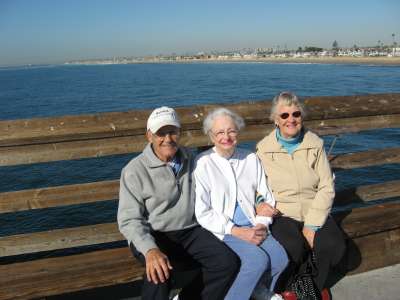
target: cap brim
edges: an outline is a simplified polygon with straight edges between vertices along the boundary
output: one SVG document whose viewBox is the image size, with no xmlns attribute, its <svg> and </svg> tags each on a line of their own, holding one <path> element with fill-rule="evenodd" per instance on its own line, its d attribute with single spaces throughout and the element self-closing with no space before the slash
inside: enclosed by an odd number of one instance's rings
<svg viewBox="0 0 400 300">
<path fill-rule="evenodd" d="M 156 124 L 152 126 L 150 126 L 149 130 L 153 133 L 155 133 L 163 127 L 168 126 L 174 126 L 178 128 L 182 128 L 181 127 L 179 123 L 180 122 L 175 121 L 171 121 L 167 122 L 163 122 L 159 124 Z"/>
</svg>

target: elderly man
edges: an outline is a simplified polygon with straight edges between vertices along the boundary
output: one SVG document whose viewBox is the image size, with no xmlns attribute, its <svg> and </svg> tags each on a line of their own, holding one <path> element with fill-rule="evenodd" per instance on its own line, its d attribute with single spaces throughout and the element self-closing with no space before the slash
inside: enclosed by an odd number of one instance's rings
<svg viewBox="0 0 400 300">
<path fill-rule="evenodd" d="M 193 160 L 190 152 L 178 145 L 180 134 L 180 124 L 177 114 L 172 108 L 162 107 L 154 110 L 148 118 L 146 136 L 149 143 L 145 148 L 142 153 L 128 163 L 122 171 L 120 182 L 120 189 L 118 215 L 118 222 L 121 233 L 126 237 L 135 256 L 146 265 L 146 273 L 142 290 L 142 299 L 167 299 L 171 288 L 170 275 L 175 270 L 185 270 L 192 264 L 199 265 L 201 272 L 195 279 L 183 288 L 179 294 L 179 299 L 223 299 L 239 269 L 240 261 L 236 255 L 212 234 L 198 225 L 194 213 L 194 189 L 192 181 Z"/>
</svg>

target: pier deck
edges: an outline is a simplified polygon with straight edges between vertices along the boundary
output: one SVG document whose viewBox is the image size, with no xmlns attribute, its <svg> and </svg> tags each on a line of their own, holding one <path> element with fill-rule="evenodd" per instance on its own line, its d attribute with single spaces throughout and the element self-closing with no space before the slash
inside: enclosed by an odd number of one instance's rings
<svg viewBox="0 0 400 300">
<path fill-rule="evenodd" d="M 348 276 L 345 277 L 334 285 L 331 289 L 333 300 L 364 300 L 368 299 L 375 300 L 396 300 L 400 299 L 400 264 L 390 266 L 366 272 Z"/>
</svg>

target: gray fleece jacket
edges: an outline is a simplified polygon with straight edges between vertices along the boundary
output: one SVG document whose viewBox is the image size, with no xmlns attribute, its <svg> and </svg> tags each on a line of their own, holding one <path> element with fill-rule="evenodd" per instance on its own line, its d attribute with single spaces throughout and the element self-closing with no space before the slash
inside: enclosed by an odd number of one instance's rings
<svg viewBox="0 0 400 300">
<path fill-rule="evenodd" d="M 119 205 L 117 218 L 120 232 L 124 235 L 128 242 L 132 242 L 139 252 L 145 255 L 150 248 L 158 248 L 150 231 L 173 231 L 185 229 L 197 225 L 194 213 L 194 202 L 195 198 L 194 189 L 192 185 L 192 178 L 193 160 L 190 152 L 184 148 L 180 147 L 176 155 L 180 155 L 182 166 L 176 177 L 174 174 L 171 167 L 159 159 L 154 153 L 149 143 L 145 148 L 142 153 L 133 159 L 123 168 L 120 180 Z"/>
</svg>

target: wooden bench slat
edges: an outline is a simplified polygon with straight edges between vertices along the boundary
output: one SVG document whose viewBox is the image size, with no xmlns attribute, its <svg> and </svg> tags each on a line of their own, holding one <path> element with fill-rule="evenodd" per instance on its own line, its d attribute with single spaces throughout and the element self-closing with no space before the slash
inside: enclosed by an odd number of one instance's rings
<svg viewBox="0 0 400 300">
<path fill-rule="evenodd" d="M 35 209 L 39 209 L 62 206 L 68 205 L 81 204 L 107 200 L 118 199 L 119 184 L 119 180 L 110 180 L 108 181 L 104 181 L 81 184 L 77 184 L 45 188 L 24 190 L 13 192 L 0 193 L 0 213 L 14 212 Z"/>
<path fill-rule="evenodd" d="M 66 160 L 71 160 L 85 158 L 102 157 L 117 154 L 124 154 L 138 152 L 142 151 L 147 142 L 143 134 L 140 135 L 81 140 L 17 146 L 8 146 L 0 147 L 0 166 L 6 166 Z M 364 117 L 341 119 L 333 119 L 310 121 L 305 122 L 306 126 L 320 135 L 327 135 L 345 133 L 358 132 L 363 130 L 383 128 L 400 127 L 400 114 L 396 115 L 389 115 Z M 249 124 L 243 131 L 240 136 L 240 140 L 244 142 L 249 141 L 257 141 L 261 139 L 272 130 L 271 124 L 265 124 L 257 125 Z M 199 128 L 195 130 L 185 130 L 182 132 L 181 143 L 186 146 L 197 147 L 208 145 L 208 139 Z"/>
<path fill-rule="evenodd" d="M 130 282 L 141 279 L 144 269 L 137 261 L 133 259 L 127 247 L 115 249 L 95 251 L 90 253 L 55 258 L 51 258 L 0 266 L 0 274 L 7 274 L 7 276 L 0 276 L 0 299 L 23 299 L 61 294 L 66 292 L 70 292 Z M 362 272 L 400 262 L 400 254 L 398 250 L 400 246 L 400 228 L 377 233 L 370 235 L 353 238 L 353 245 L 347 255 L 347 265 L 352 269 L 351 274 Z M 354 226 L 361 225 L 356 222 Z"/>
<path fill-rule="evenodd" d="M 26 299 L 61 294 L 66 292 L 70 292 L 130 282 L 141 279 L 144 271 L 143 267 L 131 255 L 128 247 L 105 250 L 101 250 L 88 253 L 55 258 L 50 258 L 20 263 L 16 263 L 8 265 L 0 265 L 0 299 Z"/>
<path fill-rule="evenodd" d="M 119 180 L 105 181 L 81 184 L 69 185 L 47 188 L 33 189 L 11 192 L 0 193 L 0 213 L 14 212 L 35 209 L 39 209 L 69 205 L 88 203 L 118 199 L 119 185 Z M 396 180 L 383 183 L 361 186 L 354 189 L 350 189 L 337 193 L 335 201 L 335 205 L 346 205 L 353 202 L 368 201 L 400 197 L 400 180 Z"/>
<path fill-rule="evenodd" d="M 346 211 L 335 214 L 336 220 L 341 220 L 341 225 L 344 231 L 352 238 L 356 238 L 381 232 L 400 228 L 400 202 L 396 202 L 392 203 L 387 203 L 365 207 L 352 209 L 351 211 Z"/>
<path fill-rule="evenodd" d="M 0 256 L 7 256 L 68 248 L 119 241 L 124 240 L 123 236 L 119 232 L 118 227 L 116 223 L 101 224 L 62 229 L 18 235 L 0 237 Z M 400 203 L 387 203 L 379 205 L 354 209 L 350 211 L 340 212 L 336 217 L 337 221 L 343 218 L 342 225 L 346 233 L 351 237 L 356 237 L 394 229 L 400 227 Z M 370 225 L 373 221 L 373 226 Z M 383 218 L 378 216 L 385 216 Z"/>
<path fill-rule="evenodd" d="M 1 257 L 16 255 L 61 249 L 71 248 L 75 247 L 119 241 L 124 240 L 124 237 L 119 232 L 117 223 L 106 223 L 104 224 L 91 225 L 72 228 L 67 228 L 40 232 L 0 237 L 0 255 Z"/>
<path fill-rule="evenodd" d="M 393 198 L 400 197 L 400 179 L 391 181 L 375 184 L 360 186 L 353 188 L 340 191 L 336 194 L 335 199 L 334 206 L 348 205 L 354 203 L 360 203 L 367 202 L 384 199 L 388 199 Z"/>
<path fill-rule="evenodd" d="M 394 163 L 400 163 L 400 148 L 396 147 L 397 148 L 389 148 L 374 150 L 356 152 L 350 153 L 346 153 L 333 156 L 330 157 L 330 161 L 331 167 L 337 171 L 347 169 L 366 167 Z"/>
<path fill-rule="evenodd" d="M 340 119 L 332 119 L 309 121 L 305 121 L 305 126 L 314 132 L 321 136 L 328 135 L 346 134 L 351 133 L 356 133 L 367 130 L 389 128 L 396 128 L 400 127 L 400 114 L 395 114 L 391 115 L 382 115 L 363 117 L 359 117 Z"/>
<path fill-rule="evenodd" d="M 121 154 L 139 152 L 143 149 L 147 142 L 146 141 L 144 135 L 139 136 L 123 137 L 117 137 L 105 139 L 99 139 L 76 141 L 72 141 L 56 143 L 31 145 L 12 147 L 0 147 L 0 166 L 6 166 L 56 161 L 63 160 L 73 160 L 83 158 L 87 158 L 100 157 L 117 154 Z"/>
<path fill-rule="evenodd" d="M 358 237 L 352 239 L 348 246 L 348 250 L 346 254 L 347 258 L 347 270 L 349 270 L 348 275 L 360 273 L 397 264 L 400 263 L 400 228 L 395 229 Z M 373 224 L 369 225 L 373 227 Z"/>
<path fill-rule="evenodd" d="M 151 110 L 137 110 L 135 111 L 100 113 L 90 115 L 66 116 L 5 121 L 0 121 L 0 146 L 21 145 L 44 143 L 51 143 L 64 141 L 93 139 L 140 134 L 145 131 L 146 120 Z M 308 120 L 323 119 L 332 119 L 378 115 L 400 114 L 400 94 L 377 94 L 373 95 L 335 96 L 311 97 L 304 100 L 308 113 Z M 245 118 L 248 124 L 272 123 L 268 120 L 271 100 L 258 100 L 256 101 L 248 101 L 232 104 L 224 104 L 202 105 L 176 108 L 180 116 L 184 129 L 200 129 L 204 117 L 210 109 L 223 105 L 236 111 Z"/>
</svg>

